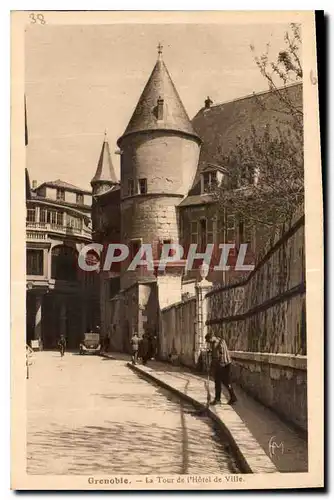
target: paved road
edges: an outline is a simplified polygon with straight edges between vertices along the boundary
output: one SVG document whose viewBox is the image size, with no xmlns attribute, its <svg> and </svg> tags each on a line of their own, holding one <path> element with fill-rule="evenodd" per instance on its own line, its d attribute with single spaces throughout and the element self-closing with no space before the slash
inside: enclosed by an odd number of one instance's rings
<svg viewBox="0 0 334 500">
<path fill-rule="evenodd" d="M 140 378 L 128 368 L 123 361 L 110 360 L 98 357 L 67 354 L 62 359 L 57 352 L 44 352 L 35 354 L 28 381 L 28 415 L 27 472 L 33 474 L 185 474 L 238 472 L 236 466 L 221 438 L 206 418 L 198 415 L 195 410 L 159 388 Z"/>
</svg>

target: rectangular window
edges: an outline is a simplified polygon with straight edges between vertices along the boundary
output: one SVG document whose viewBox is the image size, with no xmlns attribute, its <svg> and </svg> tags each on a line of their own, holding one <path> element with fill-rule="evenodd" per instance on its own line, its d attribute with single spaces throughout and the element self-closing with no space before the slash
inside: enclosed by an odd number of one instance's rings
<svg viewBox="0 0 334 500">
<path fill-rule="evenodd" d="M 210 173 L 204 173 L 203 176 L 203 187 L 204 193 L 206 193 L 210 191 Z"/>
<path fill-rule="evenodd" d="M 65 201 L 65 190 L 63 189 L 57 189 L 57 200 Z"/>
<path fill-rule="evenodd" d="M 217 177 L 217 173 L 218 172 L 214 171 L 210 173 L 210 177 L 211 189 L 214 189 L 217 185 L 218 184 Z"/>
<path fill-rule="evenodd" d="M 139 188 L 140 194 L 146 194 L 147 192 L 147 179 L 145 178 L 141 178 L 143 179 L 139 179 Z"/>
<path fill-rule="evenodd" d="M 212 219 L 208 219 L 207 222 L 207 243 L 214 243 L 214 222 Z"/>
<path fill-rule="evenodd" d="M 63 213 L 61 212 L 56 212 L 56 224 L 60 226 L 63 226 Z"/>
<path fill-rule="evenodd" d="M 74 229 L 81 230 L 82 228 L 82 220 L 79 218 L 68 215 L 67 218 L 67 227 L 73 228 Z"/>
<path fill-rule="evenodd" d="M 47 222 L 51 224 L 56 224 L 57 214 L 57 212 L 55 211 L 48 211 L 47 214 Z"/>
<path fill-rule="evenodd" d="M 82 228 L 82 219 L 78 218 L 75 218 L 75 227 L 77 230 L 81 230 Z"/>
<path fill-rule="evenodd" d="M 76 196 L 76 203 L 80 205 L 83 205 L 84 203 L 84 198 L 83 194 L 79 193 L 77 193 Z"/>
<path fill-rule="evenodd" d="M 134 191 L 134 180 L 132 179 L 128 179 L 128 195 L 131 196 L 135 194 Z"/>
<path fill-rule="evenodd" d="M 191 243 L 198 243 L 198 226 L 197 221 L 192 221 L 191 224 Z"/>
<path fill-rule="evenodd" d="M 35 250 L 29 249 L 27 250 L 27 254 L 26 269 L 27 275 L 39 275 L 39 276 L 43 275 L 43 250 Z"/>
<path fill-rule="evenodd" d="M 233 215 L 227 215 L 225 221 L 225 242 L 228 243 L 235 243 L 235 219 Z"/>
<path fill-rule="evenodd" d="M 213 172 L 205 172 L 202 174 L 203 180 L 203 193 L 207 193 L 213 191 L 218 185 L 217 172 L 215 171 L 211 171 Z"/>
<path fill-rule="evenodd" d="M 205 219 L 201 219 L 200 222 L 200 243 L 201 251 L 205 251 L 207 243 L 207 220 Z"/>
<path fill-rule="evenodd" d="M 27 222 L 35 222 L 36 220 L 36 216 L 35 209 L 27 209 Z"/>
<path fill-rule="evenodd" d="M 47 210 L 43 209 L 41 210 L 40 211 L 40 222 L 42 223 L 46 223 L 47 221 Z"/>
</svg>

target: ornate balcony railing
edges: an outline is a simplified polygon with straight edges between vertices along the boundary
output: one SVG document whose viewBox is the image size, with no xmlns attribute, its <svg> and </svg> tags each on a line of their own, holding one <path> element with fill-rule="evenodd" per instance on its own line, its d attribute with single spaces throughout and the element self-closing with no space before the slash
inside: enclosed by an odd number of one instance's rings
<svg viewBox="0 0 334 500">
<path fill-rule="evenodd" d="M 47 234 L 46 232 L 36 231 L 31 231 L 27 230 L 26 233 L 27 239 L 32 240 L 43 240 L 47 239 Z"/>
<path fill-rule="evenodd" d="M 47 233 L 49 232 L 53 233 L 54 232 L 59 233 L 65 235 L 73 235 L 91 238 L 91 230 L 87 228 L 77 228 L 58 224 L 38 222 L 34 222 L 26 221 L 27 235 L 27 239 L 37 239 L 41 240 L 47 238 Z"/>
</svg>

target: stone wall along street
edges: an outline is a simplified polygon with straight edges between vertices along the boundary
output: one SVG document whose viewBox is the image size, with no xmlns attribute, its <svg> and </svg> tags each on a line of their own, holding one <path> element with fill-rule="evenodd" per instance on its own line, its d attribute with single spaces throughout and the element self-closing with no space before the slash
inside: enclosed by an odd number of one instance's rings
<svg viewBox="0 0 334 500">
<path fill-rule="evenodd" d="M 283 226 L 277 235 L 270 240 L 257 260 L 255 268 L 246 279 L 232 285 L 213 289 L 204 295 L 199 293 L 189 301 L 178 303 L 162 310 L 161 315 L 162 355 L 166 358 L 174 345 L 179 356 L 180 363 L 195 366 L 205 345 L 204 338 L 207 331 L 224 336 L 234 359 L 233 374 L 235 381 L 251 394 L 263 403 L 303 430 L 307 430 L 307 360 L 306 331 L 304 235 L 304 216 L 301 212 L 296 214 L 291 224 Z"/>
</svg>

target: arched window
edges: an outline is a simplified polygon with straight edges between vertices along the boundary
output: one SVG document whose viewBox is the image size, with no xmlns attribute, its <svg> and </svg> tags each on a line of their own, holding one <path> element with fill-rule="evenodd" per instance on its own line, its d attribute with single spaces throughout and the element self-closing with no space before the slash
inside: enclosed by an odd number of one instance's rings
<svg viewBox="0 0 334 500">
<path fill-rule="evenodd" d="M 78 259 L 78 252 L 74 248 L 66 246 L 57 246 L 52 249 L 51 260 L 51 278 L 57 280 L 77 281 Z"/>
</svg>

